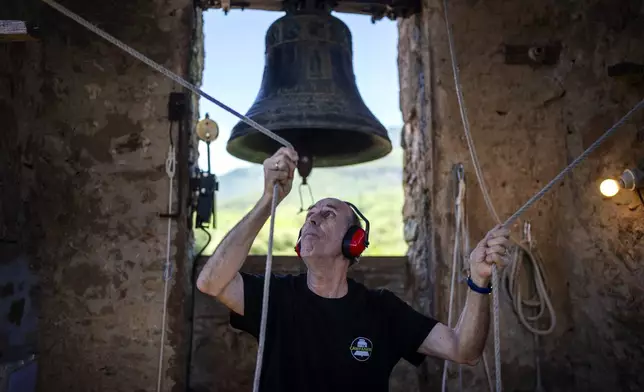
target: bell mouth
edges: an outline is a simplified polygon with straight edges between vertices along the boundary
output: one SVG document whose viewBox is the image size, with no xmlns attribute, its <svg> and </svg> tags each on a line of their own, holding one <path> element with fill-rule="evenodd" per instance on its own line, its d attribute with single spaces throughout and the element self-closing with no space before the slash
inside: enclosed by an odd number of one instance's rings
<svg viewBox="0 0 644 392">
<path fill-rule="evenodd" d="M 314 167 L 329 167 L 353 165 L 376 160 L 385 156 L 391 152 L 392 148 L 389 136 L 358 130 L 331 128 L 305 128 L 289 128 L 276 130 L 268 129 L 290 142 L 299 156 L 307 156 L 311 158 Z M 230 139 L 227 146 L 227 151 L 232 155 L 243 160 L 260 164 L 266 159 L 275 153 L 282 145 L 260 132 L 255 131 L 242 134 Z"/>
</svg>

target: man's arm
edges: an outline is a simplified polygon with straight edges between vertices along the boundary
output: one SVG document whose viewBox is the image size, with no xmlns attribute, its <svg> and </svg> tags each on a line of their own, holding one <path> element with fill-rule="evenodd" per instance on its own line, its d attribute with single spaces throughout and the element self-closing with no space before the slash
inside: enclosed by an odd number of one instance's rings
<svg viewBox="0 0 644 392">
<path fill-rule="evenodd" d="M 253 242 L 270 215 L 271 199 L 263 196 L 252 209 L 223 239 L 200 273 L 197 282 L 198 289 L 204 293 L 214 296 L 230 309 L 240 315 L 244 315 L 244 295 L 243 282 L 239 271 L 247 257 Z"/>
<path fill-rule="evenodd" d="M 248 255 L 253 242 L 271 214 L 271 208 L 273 193 L 273 185 L 278 183 L 278 204 L 291 191 L 294 172 L 298 157 L 293 149 L 281 148 L 271 157 L 264 161 L 264 194 L 247 215 L 228 232 L 206 264 L 198 277 L 197 284 L 198 289 L 204 293 L 215 297 L 231 310 L 240 315 L 244 316 L 244 284 L 243 279 L 239 272 Z"/>
<path fill-rule="evenodd" d="M 490 310 L 489 295 L 478 293 L 472 290 L 468 290 L 465 305 L 455 328 L 451 328 L 439 322 L 430 332 L 417 351 L 424 354 L 435 356 L 462 364 L 476 365 L 483 352 L 488 334 Z M 500 267 L 505 263 L 504 257 L 508 243 L 509 231 L 498 226 L 487 234 L 485 238 L 479 243 L 470 256 L 470 264 L 471 278 L 474 284 L 482 288 L 489 285 L 492 265 L 495 264 Z"/>
<path fill-rule="evenodd" d="M 438 357 L 462 364 L 475 365 L 483 352 L 488 334 L 489 328 L 489 295 L 480 294 L 468 289 L 465 305 L 456 327 L 452 329 L 441 323 L 436 324 L 422 344 L 418 351 L 424 354 Z"/>
</svg>

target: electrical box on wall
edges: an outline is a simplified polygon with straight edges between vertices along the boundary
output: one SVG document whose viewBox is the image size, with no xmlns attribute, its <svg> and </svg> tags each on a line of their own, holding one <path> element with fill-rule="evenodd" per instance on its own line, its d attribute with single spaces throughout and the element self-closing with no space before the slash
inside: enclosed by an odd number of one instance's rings
<svg viewBox="0 0 644 392">
<path fill-rule="evenodd" d="M 196 214 L 195 227 L 200 228 L 216 228 L 216 192 L 218 191 L 219 184 L 215 175 L 206 171 L 197 170 L 191 182 L 193 190 L 193 210 Z"/>
<path fill-rule="evenodd" d="M 36 40 L 40 35 L 40 20 L 41 0 L 3 0 L 0 9 L 0 42 L 10 42 Z"/>
</svg>

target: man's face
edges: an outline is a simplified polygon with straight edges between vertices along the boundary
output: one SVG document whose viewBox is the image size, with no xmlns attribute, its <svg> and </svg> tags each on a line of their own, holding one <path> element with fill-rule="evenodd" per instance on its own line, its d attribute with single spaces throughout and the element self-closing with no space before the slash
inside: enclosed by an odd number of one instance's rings
<svg viewBox="0 0 644 392">
<path fill-rule="evenodd" d="M 300 244 L 301 248 L 300 252 L 303 257 L 328 257 L 333 258 L 341 255 L 341 248 L 342 240 L 349 226 L 350 220 L 353 214 L 351 208 L 345 203 L 337 199 L 331 198 L 327 198 L 319 201 L 309 209 L 305 222 L 302 228 L 301 240 Z"/>
</svg>

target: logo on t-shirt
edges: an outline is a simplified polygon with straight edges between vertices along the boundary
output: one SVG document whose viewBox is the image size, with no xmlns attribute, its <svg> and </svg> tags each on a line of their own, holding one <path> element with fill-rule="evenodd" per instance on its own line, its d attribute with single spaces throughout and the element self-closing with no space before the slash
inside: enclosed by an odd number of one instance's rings
<svg viewBox="0 0 644 392">
<path fill-rule="evenodd" d="M 359 337 L 354 339 L 350 346 L 350 351 L 352 355 L 356 360 L 361 361 L 365 361 L 369 359 L 372 354 L 373 346 L 372 342 L 368 339 L 363 337 Z"/>
</svg>

